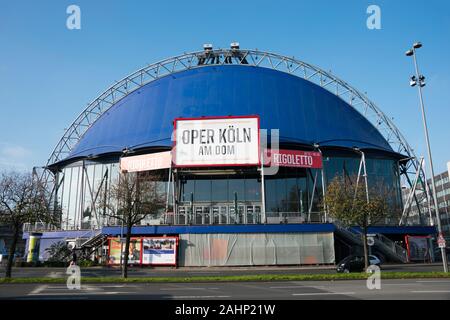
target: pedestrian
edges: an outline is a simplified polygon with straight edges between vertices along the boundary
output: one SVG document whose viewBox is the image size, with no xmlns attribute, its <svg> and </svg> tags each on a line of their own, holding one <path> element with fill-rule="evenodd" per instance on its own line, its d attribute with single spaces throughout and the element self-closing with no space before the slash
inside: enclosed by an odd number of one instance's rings
<svg viewBox="0 0 450 320">
<path fill-rule="evenodd" d="M 75 250 L 73 250 L 72 256 L 72 260 L 70 264 L 71 266 L 73 265 L 77 265 L 77 255 Z"/>
</svg>

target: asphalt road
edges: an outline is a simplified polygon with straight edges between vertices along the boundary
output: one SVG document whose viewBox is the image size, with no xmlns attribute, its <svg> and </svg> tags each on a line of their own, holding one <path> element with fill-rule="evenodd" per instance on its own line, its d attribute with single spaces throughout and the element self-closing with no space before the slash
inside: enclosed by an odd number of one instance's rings
<svg viewBox="0 0 450 320">
<path fill-rule="evenodd" d="M 393 280 L 381 280 L 381 290 L 368 290 L 365 280 L 325 281 L 297 281 L 269 282 L 183 283 L 89 284 L 82 284 L 81 290 L 70 290 L 63 284 L 0 284 L 0 299 L 31 300 L 102 300 L 106 299 L 131 300 L 191 300 L 198 304 L 203 300 L 310 300 L 337 299 L 356 300 L 361 299 L 365 300 L 382 299 L 394 300 L 405 299 L 450 300 L 450 279 L 414 279 L 402 280 L 397 279 Z"/>
<path fill-rule="evenodd" d="M 137 267 L 129 268 L 129 277 L 171 277 L 175 276 L 180 277 L 203 276 L 242 275 L 275 274 L 325 274 L 336 273 L 334 266 L 322 266 L 296 267 L 214 267 L 192 268 L 169 268 L 165 267 L 151 268 L 143 268 Z M 67 276 L 65 268 L 49 268 L 40 267 L 36 268 L 13 268 L 13 277 L 49 277 L 58 278 Z M 415 272 L 442 271 L 442 264 L 398 264 L 396 265 L 382 265 L 382 271 Z M 120 269 L 116 267 L 115 268 L 101 267 L 92 267 L 90 268 L 81 268 L 81 275 L 84 277 L 120 277 Z M 4 267 L 0 267 L 0 275 L 4 274 Z"/>
</svg>

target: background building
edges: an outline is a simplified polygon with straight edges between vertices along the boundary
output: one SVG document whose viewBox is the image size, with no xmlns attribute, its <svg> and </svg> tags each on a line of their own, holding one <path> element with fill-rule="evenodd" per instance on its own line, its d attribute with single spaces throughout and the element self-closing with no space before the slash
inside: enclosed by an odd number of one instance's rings
<svg viewBox="0 0 450 320">
<path fill-rule="evenodd" d="M 450 162 L 447 163 L 448 170 L 441 173 L 435 176 L 436 190 L 438 205 L 442 227 L 442 229 L 446 238 L 449 238 L 450 226 L 450 181 L 449 177 L 450 173 Z M 410 214 L 414 216 L 418 214 L 417 204 L 414 201 L 409 209 Z M 409 194 L 411 189 L 409 188 L 404 188 L 402 193 L 405 202 Z M 427 180 L 430 190 L 429 188 L 431 194 L 432 188 L 431 179 Z M 434 206 L 432 202 L 429 209 L 434 210 Z M 423 192 L 421 189 L 420 191 L 422 194 Z M 436 224 L 435 218 L 434 223 Z"/>
</svg>

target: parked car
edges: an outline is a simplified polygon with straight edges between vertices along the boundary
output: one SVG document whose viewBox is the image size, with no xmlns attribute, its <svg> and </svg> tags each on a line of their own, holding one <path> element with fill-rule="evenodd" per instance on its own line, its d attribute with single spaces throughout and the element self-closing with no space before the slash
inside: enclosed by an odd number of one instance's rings
<svg viewBox="0 0 450 320">
<path fill-rule="evenodd" d="M 442 262 L 442 257 L 441 248 L 435 248 L 434 253 L 434 261 L 437 262 Z M 450 247 L 446 247 L 445 250 L 447 256 L 447 260 L 450 260 Z"/>
<path fill-rule="evenodd" d="M 345 258 L 337 264 L 336 271 L 339 273 L 360 272 L 364 271 L 365 265 L 364 260 L 364 256 L 352 255 L 349 256 Z M 381 260 L 377 257 L 373 255 L 369 255 L 369 264 L 371 265 L 375 265 L 379 267 L 381 266 Z"/>
</svg>

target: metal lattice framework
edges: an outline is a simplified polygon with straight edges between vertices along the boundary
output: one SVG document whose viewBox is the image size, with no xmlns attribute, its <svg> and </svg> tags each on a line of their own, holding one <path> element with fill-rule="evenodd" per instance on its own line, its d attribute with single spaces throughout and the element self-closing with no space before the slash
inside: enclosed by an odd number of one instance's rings
<svg viewBox="0 0 450 320">
<path fill-rule="evenodd" d="M 208 66 L 234 64 L 267 68 L 284 72 L 301 77 L 326 89 L 345 101 L 358 111 L 376 127 L 395 151 L 405 155 L 410 159 L 405 166 L 401 168 L 402 174 L 409 175 L 416 172 L 419 168 L 419 162 L 413 150 L 399 130 L 388 116 L 383 113 L 367 96 L 334 75 L 315 66 L 297 59 L 273 53 L 256 50 L 238 49 L 219 49 L 187 53 L 173 57 L 145 66 L 112 85 L 90 103 L 72 123 L 59 141 L 48 159 L 47 167 L 66 158 L 85 132 L 111 107 L 127 95 L 151 82 L 168 75 L 186 70 Z M 54 177 L 49 170 L 44 170 L 40 180 L 47 186 Z M 423 171 L 421 173 L 422 181 L 426 181 Z"/>
</svg>

